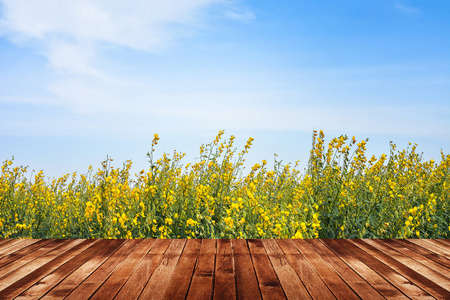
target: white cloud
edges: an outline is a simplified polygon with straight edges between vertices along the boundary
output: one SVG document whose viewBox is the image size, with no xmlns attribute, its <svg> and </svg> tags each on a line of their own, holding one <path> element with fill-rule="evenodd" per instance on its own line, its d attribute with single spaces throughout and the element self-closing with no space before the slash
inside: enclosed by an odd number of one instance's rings
<svg viewBox="0 0 450 300">
<path fill-rule="evenodd" d="M 227 18 L 232 19 L 238 21 L 247 23 L 252 21 L 256 18 L 254 13 L 250 11 L 239 12 L 235 11 L 226 11 L 224 14 Z"/>
<path fill-rule="evenodd" d="M 412 6 L 398 3 L 397 3 L 393 6 L 398 10 L 404 12 L 404 13 L 413 14 L 420 12 L 420 10 L 419 9 Z"/>
</svg>

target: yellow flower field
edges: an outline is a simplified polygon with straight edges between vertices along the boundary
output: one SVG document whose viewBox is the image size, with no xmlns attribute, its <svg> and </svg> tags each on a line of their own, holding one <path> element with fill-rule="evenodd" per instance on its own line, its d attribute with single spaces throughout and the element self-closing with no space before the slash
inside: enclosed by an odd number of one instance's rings
<svg viewBox="0 0 450 300">
<path fill-rule="evenodd" d="M 396 151 L 396 145 L 391 143 L 390 155 L 365 157 L 367 139 L 357 143 L 354 137 L 349 140 L 345 135 L 332 139 L 326 147 L 323 132 L 314 132 L 308 167 L 303 174 L 290 164 L 284 165 L 276 161 L 272 169 L 268 168 L 266 160 L 254 165 L 245 177 L 242 172 L 245 156 L 254 140 L 250 138 L 241 153 L 234 146 L 234 135 L 223 142 L 221 130 L 213 142 L 200 147 L 201 159 L 195 163 L 181 164 L 185 153 L 164 154 L 159 160 L 153 157 L 159 138 L 155 133 L 151 150 L 148 154 L 150 168 L 134 175 L 130 174 L 132 162 L 128 160 L 121 169 L 110 166 L 112 159 L 107 158 L 96 172 L 91 166 L 85 175 L 69 174 L 47 182 L 42 171 L 37 173 L 33 180 L 27 179 L 27 167 L 13 166 L 13 159 L 3 162 L 0 180 L 0 238 L 448 238 L 450 234 L 450 216 L 448 210 L 450 203 L 450 155 L 441 154 L 441 162 L 423 161 L 414 144 L 402 151 Z"/>
</svg>

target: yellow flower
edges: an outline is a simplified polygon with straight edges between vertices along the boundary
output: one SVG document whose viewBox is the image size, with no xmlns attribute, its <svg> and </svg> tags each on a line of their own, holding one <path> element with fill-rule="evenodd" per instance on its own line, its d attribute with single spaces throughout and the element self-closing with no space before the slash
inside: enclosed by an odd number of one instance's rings
<svg viewBox="0 0 450 300">
<path fill-rule="evenodd" d="M 165 221 L 166 224 L 171 225 L 173 221 L 171 218 L 166 218 Z"/>
<path fill-rule="evenodd" d="M 190 226 L 194 226 L 198 224 L 199 223 L 195 221 L 191 218 L 189 218 L 186 222 L 187 225 Z"/>
</svg>

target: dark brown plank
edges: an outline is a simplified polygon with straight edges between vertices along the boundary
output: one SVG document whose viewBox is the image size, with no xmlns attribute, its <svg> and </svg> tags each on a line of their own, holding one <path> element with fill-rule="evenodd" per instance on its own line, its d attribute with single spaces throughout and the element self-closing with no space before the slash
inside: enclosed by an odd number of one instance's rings
<svg viewBox="0 0 450 300">
<path fill-rule="evenodd" d="M 194 273 L 187 297 L 187 299 L 209 299 L 212 297 L 213 291 L 214 267 L 215 263 L 216 240 L 211 240 L 203 239 L 201 245 L 200 252 L 198 258 L 198 262 L 195 267 Z"/>
<path fill-rule="evenodd" d="M 251 257 L 248 246 L 246 240 L 238 239 L 233 239 L 232 243 L 235 265 L 236 280 L 237 298 L 240 299 L 261 299 L 261 296 L 256 275 Z"/>
<path fill-rule="evenodd" d="M 318 240 L 308 239 L 310 240 L 303 240 L 308 243 L 320 257 L 328 263 L 346 283 L 354 292 L 363 299 L 375 299 L 380 300 L 385 298 L 369 284 L 362 278 L 350 267 L 339 258 L 338 256 L 322 243 Z M 322 299 L 319 297 L 313 297 L 317 299 Z"/>
<path fill-rule="evenodd" d="M 200 239 L 188 239 L 184 249 L 173 274 L 164 295 L 164 299 L 184 299 L 188 293 L 189 288 L 194 271 L 198 256 L 200 251 L 201 241 Z"/>
<path fill-rule="evenodd" d="M 323 282 L 327 285 L 336 298 L 341 299 L 360 299 L 355 293 L 342 279 L 330 265 L 321 257 L 317 253 L 313 247 L 306 242 L 306 240 L 292 240 L 301 253 L 307 260 L 312 267 L 314 268 L 321 278 Z"/>
<path fill-rule="evenodd" d="M 56 286 L 51 290 L 43 297 L 40 299 L 62 299 L 72 292 L 80 284 L 87 278 L 105 261 L 116 251 L 125 243 L 125 240 L 112 240 L 109 245 L 102 243 L 102 249 L 97 253 L 89 260 L 85 263 L 79 268 L 68 276 Z"/>
<path fill-rule="evenodd" d="M 386 264 L 372 256 L 356 245 L 349 240 L 339 240 L 339 244 L 348 251 L 354 255 L 354 256 L 380 275 L 404 294 L 410 298 L 425 299 L 433 299 L 433 297 L 415 285 L 409 280 L 393 269 Z"/>
<path fill-rule="evenodd" d="M 39 268 L 33 271 L 24 277 L 18 280 L 3 290 L 1 292 L 2 297 L 7 299 L 16 297 L 22 293 L 34 284 L 77 255 L 85 250 L 95 244 L 99 240 L 83 240 L 83 241 L 55 258 Z"/>
<path fill-rule="evenodd" d="M 437 299 L 445 299 L 450 296 L 450 294 L 443 288 L 417 272 L 413 267 L 409 265 L 408 260 L 406 261 L 402 260 L 403 255 L 392 249 L 380 241 L 376 243 L 376 240 L 353 240 L 351 241 L 379 260 L 382 261 L 401 274 L 412 282 Z"/>
<path fill-rule="evenodd" d="M 130 255 L 139 244 L 139 240 L 126 240 L 124 244 L 109 258 L 98 268 L 85 280 L 74 290 L 64 299 L 88 299 L 107 279 L 116 268 Z"/>
<path fill-rule="evenodd" d="M 68 242 L 68 240 L 53 240 L 53 241 L 49 243 L 44 245 L 40 248 L 27 255 L 23 256 L 19 259 L 16 260 L 1 268 L 0 269 L 0 278 L 13 271 L 20 268 L 25 265 L 50 251 L 63 244 Z"/>
<path fill-rule="evenodd" d="M 0 258 L 0 268 L 2 268 L 8 264 L 10 263 L 21 259 L 25 256 L 35 251 L 49 243 L 50 243 L 55 240 L 48 240 L 42 239 L 44 240 L 37 240 L 36 242 L 29 245 L 14 252 L 4 256 Z"/>
<path fill-rule="evenodd" d="M 431 243 L 427 240 L 411 239 L 410 242 L 422 247 L 428 250 L 436 253 L 447 259 L 450 259 L 450 252 L 445 250 L 442 248 Z"/>
<path fill-rule="evenodd" d="M 2 277 L 0 281 L 0 291 L 1 291 L 10 285 L 18 281 L 29 274 L 50 262 L 70 249 L 83 242 L 84 240 L 79 239 L 77 240 L 70 240 L 58 246 L 49 252 L 26 264 L 10 272 Z"/>
<path fill-rule="evenodd" d="M 154 242 L 153 240 L 149 240 L 138 240 L 139 242 L 138 246 L 134 250 L 118 267 L 109 277 L 97 291 L 89 298 L 93 300 L 98 299 L 113 299 L 120 290 L 125 283 L 133 272 L 136 267 L 141 261 L 144 257 L 149 251 Z"/>
<path fill-rule="evenodd" d="M 261 240 L 249 239 L 248 242 L 249 247 L 260 289 L 262 297 L 269 299 L 271 298 L 276 299 L 287 299 L 283 291 L 280 281 L 279 281 L 271 263 L 265 250 Z"/>
<path fill-rule="evenodd" d="M 233 254 L 232 245 L 230 239 L 218 239 L 217 242 L 217 247 L 216 262 L 215 271 L 214 290 L 213 299 L 236 299 L 236 293 L 235 274 Z"/>
<path fill-rule="evenodd" d="M 32 286 L 14 299 L 36 299 L 41 297 L 50 290 L 56 285 L 70 274 L 76 270 L 96 254 L 111 243 L 111 240 L 97 240 L 97 242 L 93 245 L 84 251 L 76 255 L 65 263 L 43 278 L 41 279 Z"/>
<path fill-rule="evenodd" d="M 286 258 L 285 254 L 278 244 L 276 240 L 272 239 L 267 240 L 262 240 L 263 245 L 265 249 L 272 264 L 274 270 L 280 282 L 285 295 L 286 295 L 287 299 L 312 299 L 296 272 L 291 266 Z M 334 298 L 331 294 L 330 295 Z"/>
<path fill-rule="evenodd" d="M 421 263 L 438 272 L 450 279 L 450 260 L 447 259 L 433 252 L 419 246 L 406 240 L 392 240 L 393 243 L 389 242 L 389 246 Z"/>
<path fill-rule="evenodd" d="M 153 273 L 150 279 L 142 292 L 140 296 L 141 299 L 163 299 L 164 294 L 168 286 L 171 277 L 173 273 L 186 243 L 186 239 L 173 239 L 171 243 L 164 254 L 161 262 Z"/>
<path fill-rule="evenodd" d="M 281 249 L 284 253 L 286 259 L 295 271 L 305 287 L 310 296 L 314 299 L 334 299 L 334 296 L 311 265 L 308 262 L 304 256 L 300 253 L 298 249 L 291 240 L 286 239 L 282 239 L 277 241 Z M 299 289 L 303 289 L 303 287 L 299 285 Z"/>
</svg>

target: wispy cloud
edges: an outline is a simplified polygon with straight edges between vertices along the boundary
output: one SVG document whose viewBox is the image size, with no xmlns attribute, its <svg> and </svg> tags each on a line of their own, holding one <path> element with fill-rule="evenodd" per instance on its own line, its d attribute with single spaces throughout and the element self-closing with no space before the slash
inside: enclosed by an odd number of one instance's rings
<svg viewBox="0 0 450 300">
<path fill-rule="evenodd" d="M 394 3 L 394 8 L 395 8 L 400 11 L 406 13 L 411 14 L 415 14 L 420 12 L 421 11 L 417 8 L 410 5 L 403 4 L 397 3 L 395 5 Z"/>
<path fill-rule="evenodd" d="M 229 10 L 224 13 L 224 14 L 227 18 L 242 22 L 248 23 L 254 20 L 256 17 L 254 13 L 250 11 L 242 11 L 244 12 L 232 11 Z"/>
</svg>

